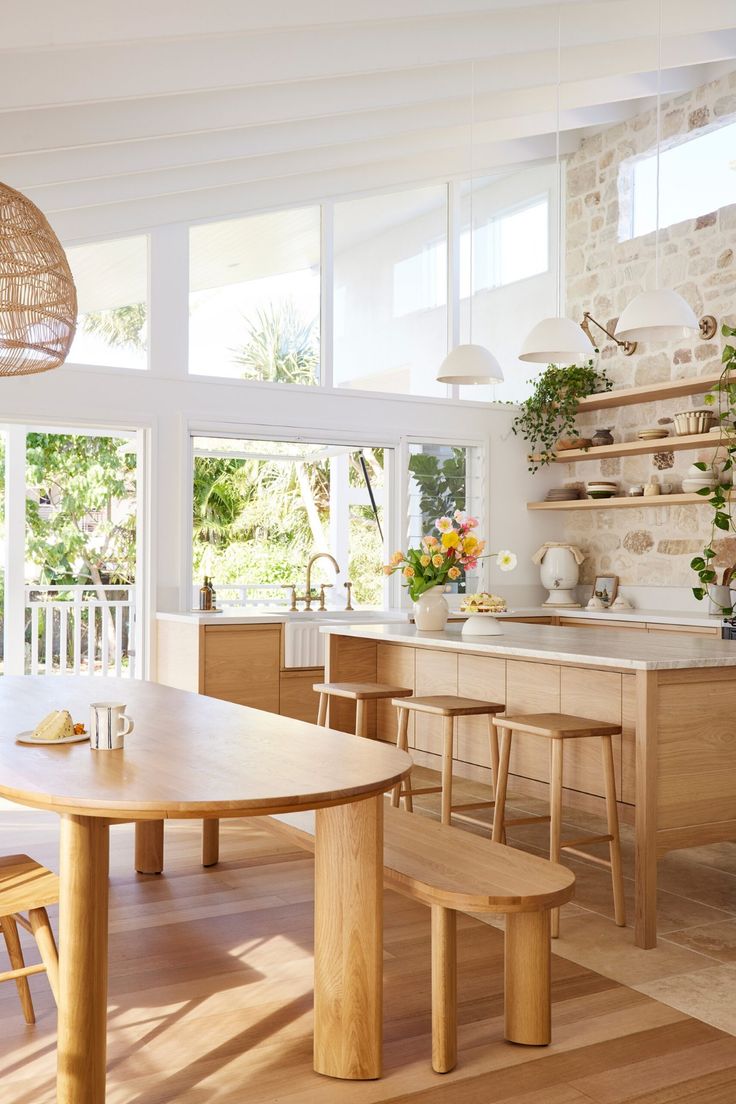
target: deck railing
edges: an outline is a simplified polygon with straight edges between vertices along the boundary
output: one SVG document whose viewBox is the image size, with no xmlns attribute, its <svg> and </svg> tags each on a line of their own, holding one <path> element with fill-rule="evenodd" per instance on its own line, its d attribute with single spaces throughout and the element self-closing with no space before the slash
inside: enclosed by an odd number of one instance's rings
<svg viewBox="0 0 736 1104">
<path fill-rule="evenodd" d="M 239 584 L 218 584 L 216 579 L 213 584 L 216 592 L 217 608 L 248 607 L 264 607 L 287 604 L 286 591 L 278 584 L 243 583 Z M 193 589 L 193 608 L 197 610 L 199 603 L 199 586 L 195 585 Z"/>
<path fill-rule="evenodd" d="M 26 588 L 26 645 L 25 669 L 28 674 L 61 674 L 135 677 L 135 587 L 80 585 L 60 586 L 30 585 Z"/>
</svg>

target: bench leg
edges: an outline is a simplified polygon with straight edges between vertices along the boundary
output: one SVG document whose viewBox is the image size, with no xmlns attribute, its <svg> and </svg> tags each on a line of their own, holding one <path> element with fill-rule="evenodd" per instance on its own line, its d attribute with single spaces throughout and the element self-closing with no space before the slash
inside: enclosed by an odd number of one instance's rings
<svg viewBox="0 0 736 1104">
<path fill-rule="evenodd" d="M 138 873 L 145 874 L 162 874 L 164 862 L 164 821 L 151 821 L 137 821 L 135 827 L 135 868 Z"/>
<path fill-rule="evenodd" d="M 506 915 L 505 951 L 505 1038 L 511 1042 L 529 1045 L 548 1045 L 551 1040 L 551 971 L 550 912 L 545 910 L 540 912 L 512 913 Z"/>
<path fill-rule="evenodd" d="M 435 905 L 431 907 L 431 965 L 432 987 L 432 1069 L 438 1073 L 447 1073 L 455 1067 L 457 1060 L 457 964 L 456 941 L 456 914 L 454 910 Z"/>
<path fill-rule="evenodd" d="M 202 866 L 207 867 L 216 865 L 219 861 L 219 819 L 207 819 L 202 821 Z"/>
<path fill-rule="evenodd" d="M 0 918 L 0 925 L 5 941 L 10 964 L 13 970 L 18 970 L 26 968 L 18 932 L 17 925 L 13 917 L 8 915 Z M 20 976 L 15 978 L 17 990 L 26 1024 L 31 1025 L 36 1023 L 29 984 L 27 976 Z"/>
<path fill-rule="evenodd" d="M 59 981 L 59 968 L 58 953 L 55 940 L 46 909 L 41 907 L 29 910 L 28 916 L 33 934 L 46 970 L 49 984 L 55 1000 L 58 1005 Z"/>
</svg>

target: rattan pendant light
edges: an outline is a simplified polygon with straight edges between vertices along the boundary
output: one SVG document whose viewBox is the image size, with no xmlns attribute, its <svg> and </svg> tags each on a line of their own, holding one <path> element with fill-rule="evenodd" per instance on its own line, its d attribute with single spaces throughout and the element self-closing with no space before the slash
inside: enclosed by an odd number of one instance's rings
<svg viewBox="0 0 736 1104">
<path fill-rule="evenodd" d="M 58 367 L 67 357 L 76 330 L 77 300 L 75 285 L 64 250 L 44 215 L 30 200 L 19 192 L 0 182 L 0 376 L 13 376 L 39 373 Z"/>
</svg>

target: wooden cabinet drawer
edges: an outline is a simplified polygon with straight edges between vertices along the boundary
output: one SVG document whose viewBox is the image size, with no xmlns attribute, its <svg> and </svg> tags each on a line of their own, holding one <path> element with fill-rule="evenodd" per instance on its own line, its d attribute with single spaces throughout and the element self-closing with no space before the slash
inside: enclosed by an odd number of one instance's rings
<svg viewBox="0 0 736 1104">
<path fill-rule="evenodd" d="M 317 720 L 318 708 L 318 694 L 314 692 L 312 688 L 315 683 L 324 681 L 324 668 L 302 669 L 282 670 L 280 674 L 280 694 L 279 711 L 281 715 L 315 724 Z"/>
<path fill-rule="evenodd" d="M 204 636 L 203 677 L 203 692 L 207 695 L 275 713 L 279 713 L 280 649 L 281 627 L 268 625 L 249 626 L 207 626 Z"/>
<path fill-rule="evenodd" d="M 604 620 L 588 618 L 559 617 L 559 626 L 578 627 L 589 627 L 605 629 L 613 628 L 618 629 L 624 629 L 636 631 L 644 631 L 646 627 L 645 623 L 609 619 Z"/>
<path fill-rule="evenodd" d="M 647 623 L 646 627 L 649 632 L 653 632 L 686 633 L 691 635 L 720 636 L 720 626 L 693 626 L 685 624 L 667 624 Z"/>
</svg>

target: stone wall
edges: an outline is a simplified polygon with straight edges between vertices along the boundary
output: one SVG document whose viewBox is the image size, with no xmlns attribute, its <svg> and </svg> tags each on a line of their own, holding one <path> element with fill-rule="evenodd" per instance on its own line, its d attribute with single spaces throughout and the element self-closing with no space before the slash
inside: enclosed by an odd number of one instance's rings
<svg viewBox="0 0 736 1104">
<path fill-rule="evenodd" d="M 567 314 L 581 320 L 585 309 L 610 329 L 625 306 L 641 289 L 654 286 L 654 233 L 636 239 L 619 241 L 631 203 L 625 173 L 633 158 L 653 151 L 656 145 L 656 114 L 651 110 L 586 139 L 567 164 Z M 721 352 L 720 323 L 736 324 L 736 208 L 735 204 L 660 231 L 660 285 L 677 289 L 699 315 L 714 314 L 720 331 L 712 341 L 702 341 L 697 334 L 679 344 L 643 344 L 628 358 L 600 333 L 601 361 L 617 388 L 718 372 Z M 617 573 L 623 585 L 691 586 L 694 578 L 688 564 L 710 533 L 710 510 L 706 505 L 560 513 L 558 532 L 588 551 L 581 581 L 590 582 L 601 571 Z M 736 119 L 736 72 L 662 104 L 663 149 L 685 137 Z M 561 483 L 581 482 L 599 477 L 619 480 L 622 491 L 635 483 L 646 483 L 652 475 L 680 490 L 683 476 L 696 459 L 711 459 L 714 451 L 671 453 L 664 446 L 661 454 L 558 466 Z M 658 424 L 672 427 L 672 412 L 703 404 L 702 396 L 604 411 L 579 421 L 582 432 L 593 426 L 611 426 L 615 440 L 634 440 L 638 429 Z M 719 542 L 719 564 L 736 563 L 736 540 Z"/>
</svg>

